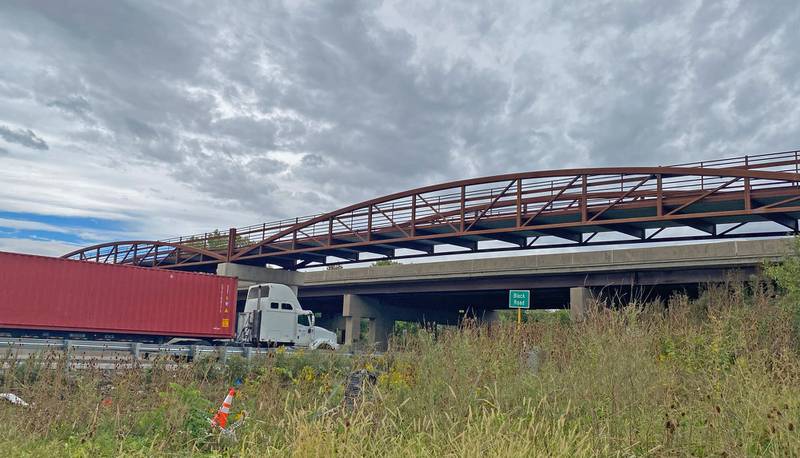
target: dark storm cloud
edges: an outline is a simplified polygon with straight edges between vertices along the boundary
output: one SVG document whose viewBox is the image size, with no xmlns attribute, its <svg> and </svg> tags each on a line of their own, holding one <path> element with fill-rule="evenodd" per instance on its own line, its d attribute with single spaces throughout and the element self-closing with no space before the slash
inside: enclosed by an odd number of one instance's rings
<svg viewBox="0 0 800 458">
<path fill-rule="evenodd" d="M 43 139 L 39 137 L 30 129 L 14 129 L 0 124 L 0 137 L 10 143 L 18 144 L 29 148 L 41 150 L 48 150 L 49 148 L 47 143 Z"/>
<path fill-rule="evenodd" d="M 524 170 L 585 166 L 658 164 L 796 148 L 800 132 L 800 54 L 794 50 L 800 39 L 800 7 L 794 2 L 562 2 L 337 2 L 20 2 L 0 5 L 0 29 L 15 54 L 0 69 L 0 103 L 33 99 L 57 119 L 42 120 L 44 111 L 20 111 L 23 121 L 0 114 L 0 123 L 29 126 L 54 144 L 56 134 L 88 151 L 109 151 L 109 163 L 152 164 L 192 190 L 269 219 L 330 210 L 341 205 L 439 181 Z M 5 130 L 18 143 L 48 145 L 30 130 Z"/>
</svg>

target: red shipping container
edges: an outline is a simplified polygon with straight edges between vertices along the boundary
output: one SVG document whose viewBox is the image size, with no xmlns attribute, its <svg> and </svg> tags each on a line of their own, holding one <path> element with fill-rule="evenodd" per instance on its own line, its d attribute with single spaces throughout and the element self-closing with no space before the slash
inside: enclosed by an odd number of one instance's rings
<svg viewBox="0 0 800 458">
<path fill-rule="evenodd" d="M 223 338 L 233 338 L 235 331 L 237 278 L 204 274 L 145 268 L 0 252 L 0 328 L 93 332 L 102 333 Z"/>
</svg>

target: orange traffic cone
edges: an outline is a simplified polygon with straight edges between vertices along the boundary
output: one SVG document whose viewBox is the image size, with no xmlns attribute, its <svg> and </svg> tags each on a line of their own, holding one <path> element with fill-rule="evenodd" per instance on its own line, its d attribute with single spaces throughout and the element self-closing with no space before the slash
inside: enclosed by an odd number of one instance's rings
<svg viewBox="0 0 800 458">
<path fill-rule="evenodd" d="M 235 395 L 235 391 L 232 387 L 230 389 L 222 404 L 222 405 L 218 411 L 211 420 L 211 424 L 222 429 L 226 428 L 229 413 L 232 402 Z"/>
</svg>

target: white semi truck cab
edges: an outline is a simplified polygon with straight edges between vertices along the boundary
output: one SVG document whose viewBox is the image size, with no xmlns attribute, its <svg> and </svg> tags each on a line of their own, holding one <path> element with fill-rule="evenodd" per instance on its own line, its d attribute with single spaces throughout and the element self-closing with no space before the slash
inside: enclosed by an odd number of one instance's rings
<svg viewBox="0 0 800 458">
<path fill-rule="evenodd" d="M 320 348 L 337 349 L 338 345 L 335 333 L 314 325 L 315 319 L 313 312 L 303 309 L 292 289 L 282 284 L 266 283 L 252 286 L 248 290 L 244 311 L 237 316 L 237 340 L 243 343 L 258 345 L 291 345 L 315 349 Z"/>
</svg>

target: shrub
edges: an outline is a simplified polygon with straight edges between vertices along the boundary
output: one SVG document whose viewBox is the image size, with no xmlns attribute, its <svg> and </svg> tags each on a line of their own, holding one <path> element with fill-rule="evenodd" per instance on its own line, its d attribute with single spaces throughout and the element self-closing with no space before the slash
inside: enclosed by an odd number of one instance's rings
<svg viewBox="0 0 800 458">
<path fill-rule="evenodd" d="M 780 262 L 765 265 L 765 272 L 776 283 L 783 293 L 783 298 L 782 305 L 791 313 L 797 336 L 800 336 L 800 237 L 795 237 L 792 246 L 792 251 Z"/>
</svg>

